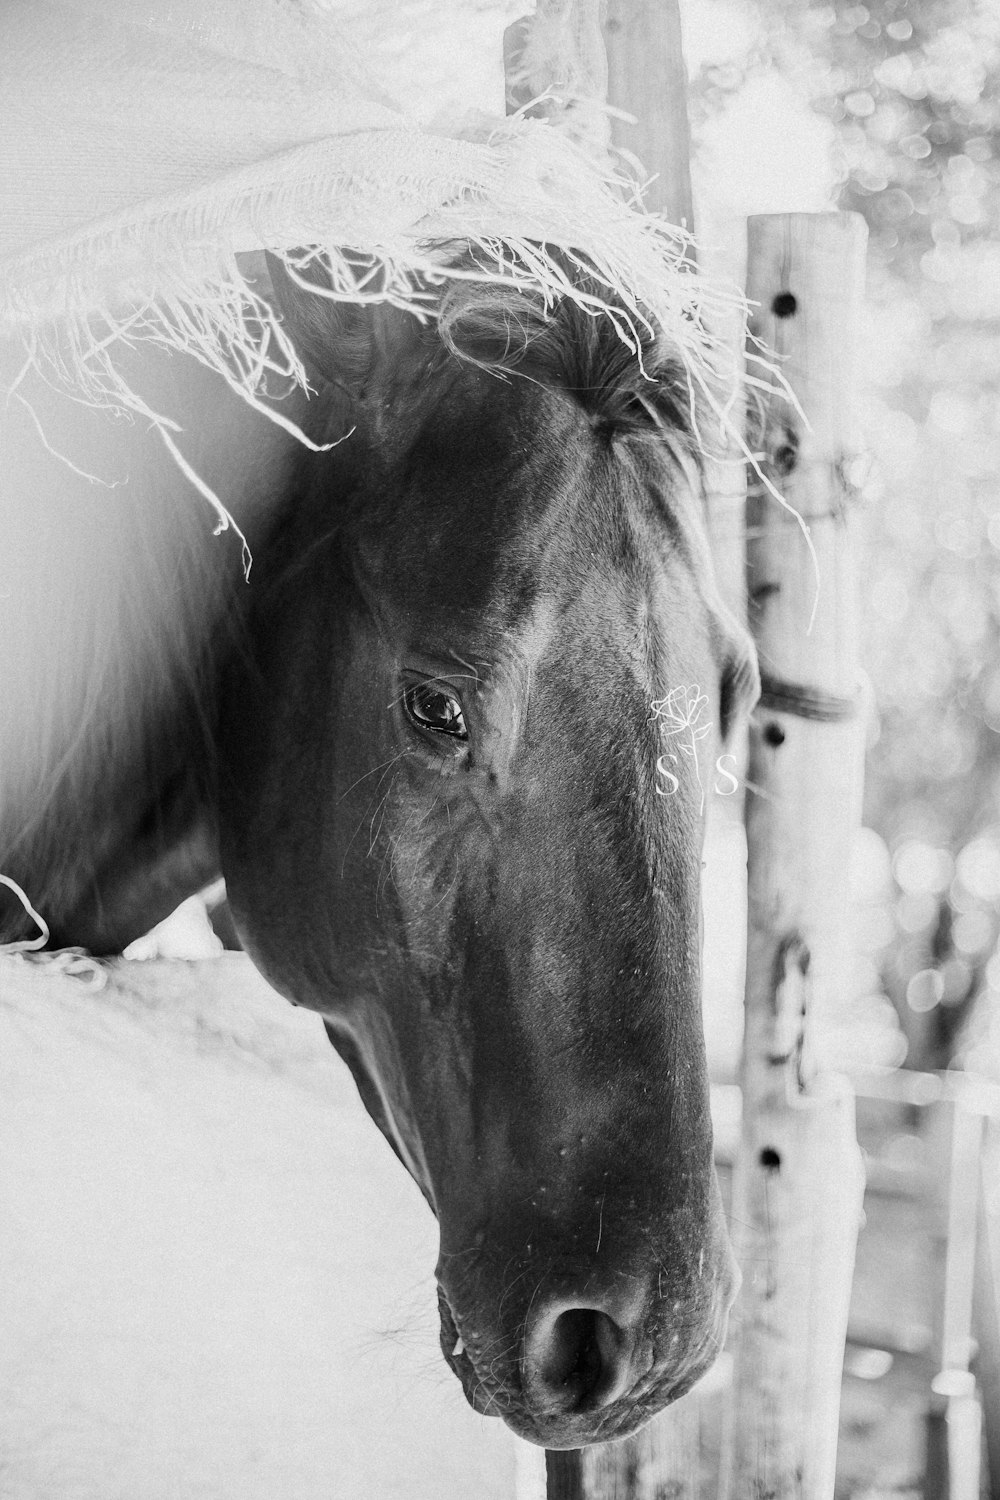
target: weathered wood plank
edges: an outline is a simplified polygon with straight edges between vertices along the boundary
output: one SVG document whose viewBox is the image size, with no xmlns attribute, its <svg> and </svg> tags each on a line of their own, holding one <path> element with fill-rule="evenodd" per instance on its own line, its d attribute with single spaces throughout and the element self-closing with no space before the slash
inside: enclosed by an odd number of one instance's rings
<svg viewBox="0 0 1000 1500">
<path fill-rule="evenodd" d="M 850 1091 L 842 1081 L 813 1077 L 813 1048 L 826 1016 L 835 1012 L 850 949 L 845 917 L 847 865 L 860 811 L 862 745 L 858 697 L 856 576 L 853 554 L 856 373 L 854 324 L 862 292 L 866 227 L 856 214 L 762 216 L 750 220 L 748 297 L 759 306 L 752 332 L 775 352 L 802 409 L 779 392 L 762 398 L 750 446 L 764 453 L 763 469 L 809 531 L 751 475 L 747 553 L 750 617 L 760 653 L 765 696 L 752 724 L 748 779 L 749 921 L 743 1080 L 744 1126 L 735 1179 L 733 1223 L 745 1284 L 737 1309 L 736 1364 L 723 1492 L 732 1500 L 829 1500 L 833 1497 L 841 1371 L 862 1186 Z"/>
<path fill-rule="evenodd" d="M 652 179 L 644 194 L 645 206 L 693 233 L 694 221 L 690 167 L 691 142 L 680 11 L 676 0 L 608 0 L 603 30 L 607 57 L 607 103 L 631 118 L 614 115 L 611 121 L 612 145 L 636 159 Z"/>
<path fill-rule="evenodd" d="M 981 1162 L 976 1270 L 973 1306 L 973 1327 L 978 1347 L 976 1371 L 982 1394 L 985 1444 L 992 1500 L 1000 1500 L 1000 1121 L 994 1120 L 986 1126 L 984 1151 Z"/>
<path fill-rule="evenodd" d="M 665 1411 L 634 1436 L 617 1443 L 580 1450 L 546 1453 L 547 1500 L 699 1500 L 699 1415 L 697 1395 L 691 1395 Z"/>
</svg>

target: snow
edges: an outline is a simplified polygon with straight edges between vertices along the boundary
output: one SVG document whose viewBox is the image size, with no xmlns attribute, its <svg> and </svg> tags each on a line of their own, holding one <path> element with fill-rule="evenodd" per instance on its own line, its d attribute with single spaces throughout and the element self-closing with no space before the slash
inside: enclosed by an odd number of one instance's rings
<svg viewBox="0 0 1000 1500">
<path fill-rule="evenodd" d="M 18 960 L 0 958 L 0 1495 L 15 1500 L 386 1500 L 514 1500 L 516 1440 L 499 1422 L 473 1414 L 437 1349 L 434 1219 L 362 1109 L 349 1075 L 329 1045 L 317 1016 L 294 1009 L 270 992 L 241 955 L 192 964 L 120 964 L 101 993 Z M 527 1448 L 520 1462 L 537 1473 L 542 1454 Z"/>
</svg>

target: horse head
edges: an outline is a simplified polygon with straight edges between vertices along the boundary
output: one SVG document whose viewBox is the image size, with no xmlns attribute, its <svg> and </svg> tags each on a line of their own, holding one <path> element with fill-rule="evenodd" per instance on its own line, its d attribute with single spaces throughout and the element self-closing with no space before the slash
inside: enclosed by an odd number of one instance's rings
<svg viewBox="0 0 1000 1500">
<path fill-rule="evenodd" d="M 320 1012 L 372 1115 L 440 1220 L 438 1278 L 443 1352 L 476 1409 L 502 1416 L 519 1435 L 549 1447 L 576 1447 L 624 1434 L 689 1387 L 719 1351 L 736 1282 L 714 1171 L 700 992 L 700 882 L 704 796 L 713 763 L 708 721 L 725 731 L 756 689 L 752 646 L 718 601 L 705 542 L 686 382 L 675 358 L 650 342 L 640 367 L 607 318 L 590 316 L 569 299 L 549 308 L 527 293 L 451 282 L 431 323 L 388 307 L 348 307 L 301 289 L 274 265 L 275 296 L 316 389 L 314 436 L 337 445 L 303 458 L 295 498 L 251 584 L 246 643 L 225 690 L 219 741 L 223 865 L 240 935 L 257 964 L 281 993 Z M 699 702 L 706 713 L 668 744 L 652 704 Z"/>
</svg>

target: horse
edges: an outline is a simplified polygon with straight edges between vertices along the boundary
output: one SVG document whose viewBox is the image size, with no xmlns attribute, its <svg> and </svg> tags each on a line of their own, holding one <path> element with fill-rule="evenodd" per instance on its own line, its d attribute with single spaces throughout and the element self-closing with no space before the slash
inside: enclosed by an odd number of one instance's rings
<svg viewBox="0 0 1000 1500">
<path fill-rule="evenodd" d="M 754 701 L 758 682 L 752 642 L 719 600 L 706 539 L 697 435 L 684 366 L 668 342 L 642 331 L 641 359 L 623 343 L 615 319 L 576 299 L 445 275 L 430 287 L 434 316 L 319 297 L 272 260 L 270 297 L 308 372 L 309 390 L 282 397 L 314 446 L 305 449 L 186 358 L 124 348 L 119 364 L 144 400 L 179 417 L 185 462 L 224 497 L 254 553 L 247 582 L 231 537 L 210 538 L 196 496 L 144 426 L 80 406 L 29 375 L 9 401 L 0 658 L 4 684 L 0 866 L 45 918 L 54 943 L 113 953 L 222 873 L 240 942 L 278 993 L 319 1013 L 373 1120 L 438 1217 L 441 1350 L 473 1407 L 547 1449 L 576 1448 L 626 1435 L 692 1385 L 719 1353 L 738 1281 L 716 1183 L 700 999 L 703 800 L 696 754 L 664 784 L 664 736 L 650 705 L 697 684 L 723 739 Z M 32 925 L 12 900 L 2 907 L 1 937 L 22 940 Z"/>
</svg>

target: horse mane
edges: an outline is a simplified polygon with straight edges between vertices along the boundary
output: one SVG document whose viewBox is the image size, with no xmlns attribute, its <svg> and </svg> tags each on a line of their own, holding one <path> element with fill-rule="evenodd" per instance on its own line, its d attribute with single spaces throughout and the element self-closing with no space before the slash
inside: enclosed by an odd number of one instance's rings
<svg viewBox="0 0 1000 1500">
<path fill-rule="evenodd" d="M 653 328 L 652 320 L 631 312 L 598 281 L 566 262 L 576 295 L 556 299 L 515 287 L 464 280 L 452 282 L 440 300 L 438 330 L 442 345 L 454 356 L 502 376 L 520 375 L 569 392 L 589 417 L 596 436 L 608 442 L 624 438 L 656 450 L 682 482 L 671 486 L 669 494 L 657 483 L 650 489 L 667 523 L 697 561 L 696 572 L 722 656 L 720 721 L 724 737 L 741 709 L 756 700 L 760 685 L 752 642 L 723 601 L 716 583 L 706 522 L 705 451 L 702 434 L 712 430 L 716 410 L 703 379 L 696 382 L 678 344 Z"/>
<path fill-rule="evenodd" d="M 0 671 L 5 709 L 0 721 L 0 871 L 20 882 L 38 911 L 56 925 L 84 882 L 117 858 L 121 840 L 133 833 L 153 838 L 157 821 L 182 804 L 187 763 L 194 763 L 200 781 L 210 782 L 216 663 L 228 646 L 230 607 L 245 586 L 234 536 L 212 538 L 212 517 L 164 449 L 143 426 L 72 400 L 39 377 L 23 383 L 24 400 L 11 404 L 4 425 L 6 467 L 0 504 L 5 526 L 5 584 L 0 635 Z M 35 935 L 13 898 L 0 891 L 0 939 Z M 155 366 L 159 397 L 171 411 L 178 404 L 179 374 L 161 357 Z M 194 468 L 207 472 L 210 455 L 191 438 L 184 443 Z M 211 408 L 201 384 L 196 390 L 202 413 Z"/>
<path fill-rule="evenodd" d="M 579 258 L 546 247 L 547 262 L 560 267 L 566 289 L 560 293 L 525 282 L 525 264 L 510 259 L 505 278 L 467 249 L 457 249 L 437 273 L 420 277 L 413 296 L 424 308 L 422 315 L 389 303 L 361 304 L 340 301 L 321 256 L 296 251 L 294 278 L 279 258 L 267 256 L 272 285 L 287 329 L 313 382 L 339 387 L 351 403 L 375 385 L 392 401 L 404 400 L 425 414 L 441 394 L 456 360 L 505 378 L 517 376 L 569 393 L 589 418 L 594 432 L 604 438 L 653 437 L 676 457 L 700 466 L 703 453 L 701 434 L 709 402 L 704 391 L 711 359 L 700 354 L 693 314 L 672 337 L 658 327 L 651 311 L 628 304 Z M 356 257 L 356 274 L 367 288 L 386 290 L 386 274 L 373 257 Z"/>
<path fill-rule="evenodd" d="M 187 751 L 195 747 L 210 778 L 212 667 L 205 643 L 223 627 L 226 574 L 239 575 L 232 547 L 204 540 L 195 505 L 148 507 L 142 517 L 119 507 L 114 525 L 76 526 L 61 513 L 60 535 L 49 536 L 45 569 L 38 568 L 33 595 L 25 588 L 20 627 L 0 652 L 8 713 L 0 739 L 5 774 L 0 803 L 3 818 L 2 868 L 22 881 L 40 911 L 54 913 L 71 903 L 80 880 L 115 858 L 116 841 L 131 828 L 143 831 L 143 817 L 154 815 L 161 789 L 181 775 Z M 12 916 L 10 901 L 4 901 L 4 918 Z M 178 519 L 191 522 L 188 537 Z"/>
<path fill-rule="evenodd" d="M 703 455 L 701 436 L 705 401 L 677 347 L 640 314 L 638 318 L 591 276 L 577 270 L 571 274 L 575 295 L 556 299 L 516 286 L 460 280 L 450 281 L 440 301 L 437 329 L 445 348 L 456 357 L 502 376 L 519 375 L 569 392 L 588 415 L 595 433 L 609 440 L 618 437 L 650 437 L 666 445 L 673 457 L 700 466 Z"/>
</svg>

